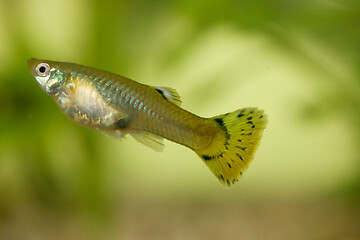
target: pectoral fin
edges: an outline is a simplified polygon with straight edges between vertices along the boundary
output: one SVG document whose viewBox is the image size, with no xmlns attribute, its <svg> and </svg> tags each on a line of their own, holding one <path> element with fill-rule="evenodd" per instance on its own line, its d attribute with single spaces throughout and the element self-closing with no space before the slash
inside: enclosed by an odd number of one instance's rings
<svg viewBox="0 0 360 240">
<path fill-rule="evenodd" d="M 126 129 L 130 123 L 131 119 L 129 117 L 125 117 L 126 115 L 119 112 L 119 115 L 118 115 L 120 118 L 110 123 L 107 129 L 102 130 L 105 134 L 118 138 L 122 138 L 127 134 L 127 130 Z"/>
</svg>

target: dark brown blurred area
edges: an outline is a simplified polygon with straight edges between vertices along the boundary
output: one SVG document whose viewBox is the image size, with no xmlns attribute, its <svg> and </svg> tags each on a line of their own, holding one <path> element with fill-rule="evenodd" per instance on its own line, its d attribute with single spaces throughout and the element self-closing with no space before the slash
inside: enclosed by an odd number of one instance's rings
<svg viewBox="0 0 360 240">
<path fill-rule="evenodd" d="M 37 210 L 30 212 L 26 209 L 17 213 L 1 225 L 2 239 L 129 239 L 267 239 L 310 239 L 355 239 L 360 239 L 359 223 L 360 219 L 360 207 L 350 209 L 341 203 L 331 200 L 323 200 L 314 202 L 292 203 L 284 201 L 269 202 L 265 203 L 260 201 L 232 203 L 228 204 L 216 203 L 195 203 L 162 202 L 125 201 L 123 205 L 114 211 L 115 217 L 110 224 L 98 223 L 84 224 L 84 219 L 78 216 L 71 216 L 49 211 L 44 212 Z M 88 227 L 94 224 L 96 228 Z"/>
</svg>

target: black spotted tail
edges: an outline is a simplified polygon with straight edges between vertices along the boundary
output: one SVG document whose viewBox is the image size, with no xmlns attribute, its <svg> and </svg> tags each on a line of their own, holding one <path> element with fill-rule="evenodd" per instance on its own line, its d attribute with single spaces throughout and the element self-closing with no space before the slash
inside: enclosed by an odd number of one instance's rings
<svg viewBox="0 0 360 240">
<path fill-rule="evenodd" d="M 217 124 L 213 123 L 219 128 L 219 133 L 216 134 L 211 144 L 206 148 L 199 150 L 195 151 L 219 180 L 220 182 L 229 186 L 235 183 L 247 168 L 252 159 L 260 141 L 262 133 L 266 126 L 267 122 L 267 115 L 264 114 L 263 111 L 256 108 L 244 108 L 233 112 L 211 118 Z"/>
</svg>

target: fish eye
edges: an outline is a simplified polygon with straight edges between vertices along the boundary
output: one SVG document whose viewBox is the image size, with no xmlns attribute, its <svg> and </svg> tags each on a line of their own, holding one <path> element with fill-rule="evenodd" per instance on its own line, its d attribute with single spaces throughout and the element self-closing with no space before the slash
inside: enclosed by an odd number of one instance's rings
<svg viewBox="0 0 360 240">
<path fill-rule="evenodd" d="M 37 65 L 36 70 L 36 71 L 38 75 L 43 77 L 48 75 L 50 70 L 50 66 L 46 63 L 41 63 Z"/>
</svg>

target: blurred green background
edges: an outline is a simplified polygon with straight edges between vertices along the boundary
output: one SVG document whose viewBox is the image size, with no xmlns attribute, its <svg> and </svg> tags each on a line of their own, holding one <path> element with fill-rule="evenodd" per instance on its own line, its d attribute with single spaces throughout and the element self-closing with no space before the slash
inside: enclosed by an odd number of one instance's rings
<svg viewBox="0 0 360 240">
<path fill-rule="evenodd" d="M 0 0 L 0 239 L 204 239 L 360 239 L 360 27 L 360 1 L 356 0 L 248 0 L 226 1 L 204 0 L 151 1 L 139 0 L 71 0 L 53 1 L 31 0 Z M 76 125 L 66 118 L 53 101 L 41 91 L 27 69 L 27 59 L 32 57 L 79 63 L 118 73 L 149 85 L 174 87 L 181 94 L 184 108 L 201 116 L 209 117 L 247 106 L 256 106 L 265 110 L 269 116 L 269 122 L 254 161 L 240 182 L 229 189 L 223 187 L 191 150 L 167 141 L 164 153 L 158 153 L 139 144 L 129 137 L 121 141 Z"/>
</svg>

